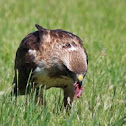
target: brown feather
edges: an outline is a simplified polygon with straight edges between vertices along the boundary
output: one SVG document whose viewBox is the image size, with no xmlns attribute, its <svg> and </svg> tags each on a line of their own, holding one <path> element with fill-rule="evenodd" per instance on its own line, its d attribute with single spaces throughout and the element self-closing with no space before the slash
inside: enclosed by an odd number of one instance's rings
<svg viewBox="0 0 126 126">
<path fill-rule="evenodd" d="M 27 35 L 22 41 L 17 51 L 15 61 L 15 75 L 14 80 L 15 86 L 14 93 L 17 94 L 17 86 L 19 90 L 19 94 L 24 94 L 24 93 L 26 89 L 27 81 L 31 70 L 33 71 L 32 74 L 30 81 L 35 84 L 35 88 L 39 88 L 39 85 L 46 86 L 47 89 L 51 87 L 60 87 L 64 89 L 64 92 L 66 92 L 71 96 L 66 89 L 68 90 L 72 90 L 71 93 L 74 91 L 73 85 L 74 83 L 77 79 L 77 74 L 81 74 L 85 75 L 87 71 L 87 54 L 85 49 L 84 49 L 82 40 L 77 36 L 69 32 L 61 30 L 62 29 L 50 30 L 44 29 L 44 28 L 38 25 L 36 25 L 38 31 L 36 31 Z M 18 70 L 18 76 L 16 72 L 16 71 Z M 18 85 L 17 82 L 17 77 L 18 79 Z M 66 96 L 68 95 L 64 94 L 66 98 Z"/>
</svg>

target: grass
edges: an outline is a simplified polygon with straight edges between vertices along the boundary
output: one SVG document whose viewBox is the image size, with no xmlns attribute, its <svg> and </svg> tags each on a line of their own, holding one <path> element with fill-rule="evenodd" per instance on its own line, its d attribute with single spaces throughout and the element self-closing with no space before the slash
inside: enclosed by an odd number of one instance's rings
<svg viewBox="0 0 126 126">
<path fill-rule="evenodd" d="M 0 126 L 31 126 L 42 125 L 57 126 L 61 125 L 74 126 L 120 126 L 125 125 L 126 119 L 126 49 L 126 24 L 125 26 L 126 18 L 125 14 L 126 6 L 126 0 L 84 0 L 86 1 L 80 0 L 77 1 L 69 0 L 60 1 L 56 0 L 46 0 L 48 1 L 40 0 L 33 0 L 29 1 L 23 0 L 19 1 L 13 0 L 2 0 L 0 3 L 0 91 L 6 91 L 11 85 L 14 74 L 14 69 L 13 71 L 15 53 L 21 40 L 25 37 L 28 33 L 36 30 L 34 26 L 37 23 L 41 25 L 46 28 L 53 29 L 60 28 L 74 33 L 78 35 L 84 42 L 85 47 L 87 50 L 89 58 L 89 64 L 88 73 L 85 79 L 83 96 L 75 102 L 70 115 L 67 115 L 65 111 L 61 112 L 59 111 L 61 106 L 59 96 L 62 100 L 62 91 L 58 89 L 51 89 L 46 91 L 47 107 L 40 106 L 36 106 L 33 104 L 34 98 L 31 100 L 26 104 L 26 96 L 18 97 L 17 104 L 15 104 L 14 99 L 11 99 L 9 95 L 0 96 Z"/>
</svg>

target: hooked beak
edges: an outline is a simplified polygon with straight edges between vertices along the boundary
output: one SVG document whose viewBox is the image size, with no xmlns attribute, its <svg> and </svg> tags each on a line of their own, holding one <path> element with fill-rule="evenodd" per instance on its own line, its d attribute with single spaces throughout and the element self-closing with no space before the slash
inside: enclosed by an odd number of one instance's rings
<svg viewBox="0 0 126 126">
<path fill-rule="evenodd" d="M 83 78 L 84 78 L 82 74 L 79 74 L 77 77 L 77 83 L 79 86 L 80 89 L 82 84 Z"/>
</svg>

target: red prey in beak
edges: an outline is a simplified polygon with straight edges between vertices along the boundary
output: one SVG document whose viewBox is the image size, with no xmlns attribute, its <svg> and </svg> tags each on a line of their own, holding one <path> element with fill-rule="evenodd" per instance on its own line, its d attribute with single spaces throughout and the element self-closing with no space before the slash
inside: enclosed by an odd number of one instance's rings
<svg viewBox="0 0 126 126">
<path fill-rule="evenodd" d="M 84 75 L 78 75 L 77 80 L 74 85 L 75 87 L 75 93 L 74 97 L 80 98 L 82 94 L 83 88 L 82 84 L 83 76 Z"/>
</svg>

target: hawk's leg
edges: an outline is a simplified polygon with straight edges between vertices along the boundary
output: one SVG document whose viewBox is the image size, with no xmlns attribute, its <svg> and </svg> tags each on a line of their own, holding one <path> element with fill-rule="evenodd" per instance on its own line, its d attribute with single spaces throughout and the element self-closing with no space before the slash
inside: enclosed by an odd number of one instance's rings
<svg viewBox="0 0 126 126">
<path fill-rule="evenodd" d="M 63 88 L 64 92 L 64 107 L 68 109 L 70 109 L 72 106 L 74 96 L 75 92 L 75 87 L 72 85 L 68 86 Z"/>
<path fill-rule="evenodd" d="M 45 89 L 42 87 L 38 87 L 36 91 L 35 102 L 37 104 L 46 106 L 46 101 L 44 96 L 45 94 Z"/>
</svg>

